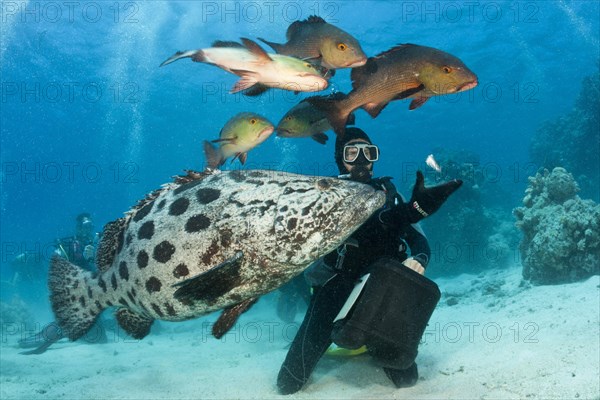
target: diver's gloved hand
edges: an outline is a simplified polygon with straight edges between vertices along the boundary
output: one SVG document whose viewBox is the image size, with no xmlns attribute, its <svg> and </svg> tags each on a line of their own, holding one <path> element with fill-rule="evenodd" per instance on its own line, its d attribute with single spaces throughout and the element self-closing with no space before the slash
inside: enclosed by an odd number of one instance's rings
<svg viewBox="0 0 600 400">
<path fill-rule="evenodd" d="M 408 204 L 408 208 L 407 213 L 410 223 L 416 223 L 434 213 L 438 210 L 451 194 L 457 190 L 462 185 L 463 181 L 455 179 L 445 183 L 431 187 L 426 188 L 424 184 L 424 176 L 421 171 L 417 171 L 416 183 L 413 189 L 412 196 Z"/>
<path fill-rule="evenodd" d="M 401 263 L 408 268 L 413 270 L 418 273 L 422 275 L 424 275 L 425 269 L 421 263 L 417 260 L 414 258 L 410 257 L 408 258 Z"/>
</svg>

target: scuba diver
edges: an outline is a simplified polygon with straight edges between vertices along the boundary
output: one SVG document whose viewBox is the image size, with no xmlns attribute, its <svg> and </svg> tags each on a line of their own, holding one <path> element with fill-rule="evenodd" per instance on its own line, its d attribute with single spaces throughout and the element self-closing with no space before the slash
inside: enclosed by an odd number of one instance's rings
<svg viewBox="0 0 600 400">
<path fill-rule="evenodd" d="M 94 260 L 99 234 L 94 232 L 94 226 L 90 213 L 81 213 L 76 218 L 75 235 L 57 240 L 55 253 L 60 256 L 68 260 L 72 263 L 85 269 L 92 272 L 96 271 Z"/>
<path fill-rule="evenodd" d="M 94 232 L 94 225 L 90 213 L 81 213 L 76 218 L 75 231 L 75 235 L 57 240 L 54 253 L 87 270 L 92 272 L 96 272 L 94 260 L 98 242 L 99 234 Z M 22 348 L 34 348 L 33 350 L 22 352 L 21 354 L 27 355 L 44 353 L 51 345 L 66 336 L 63 333 L 56 322 L 52 322 L 45 326 L 41 331 L 36 334 L 20 340 L 18 345 Z M 103 343 L 107 342 L 106 332 L 103 327 L 103 319 L 99 318 L 93 327 L 90 332 L 98 333 L 94 341 L 96 343 Z"/>
<path fill-rule="evenodd" d="M 450 195 L 461 186 L 462 181 L 455 180 L 433 187 L 425 188 L 423 175 L 419 170 L 410 202 L 405 202 L 392 183 L 390 177 L 373 178 L 373 163 L 379 159 L 379 148 L 373 144 L 367 134 L 358 128 L 348 127 L 343 137 L 337 136 L 335 148 L 335 160 L 340 172 L 340 177 L 368 184 L 386 192 L 386 204 L 373 215 L 336 250 L 324 256 L 304 273 L 313 290 L 305 317 L 291 345 L 277 377 L 279 394 L 293 394 L 305 385 L 319 360 L 332 343 L 347 349 L 357 349 L 364 347 L 397 388 L 414 386 L 418 379 L 418 370 L 415 361 L 419 342 L 440 295 L 437 285 L 423 276 L 430 257 L 430 247 L 417 222 L 438 210 Z"/>
</svg>

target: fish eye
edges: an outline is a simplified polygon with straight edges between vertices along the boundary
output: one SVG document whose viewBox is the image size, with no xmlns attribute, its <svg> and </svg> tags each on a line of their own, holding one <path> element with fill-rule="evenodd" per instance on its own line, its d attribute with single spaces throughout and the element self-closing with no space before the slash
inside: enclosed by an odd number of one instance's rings
<svg viewBox="0 0 600 400">
<path fill-rule="evenodd" d="M 256 124 L 257 120 L 256 118 L 252 118 L 252 120 L 251 118 L 249 122 L 251 122 L 249 123 L 253 125 Z"/>
<path fill-rule="evenodd" d="M 327 179 L 321 179 L 317 181 L 317 185 L 319 189 L 324 190 L 331 188 L 331 181 Z"/>
<path fill-rule="evenodd" d="M 284 119 L 287 121 L 291 121 L 292 120 L 292 116 L 288 116 Z"/>
<path fill-rule="evenodd" d="M 338 49 L 342 51 L 345 51 L 347 49 L 347 45 L 344 43 L 339 43 L 337 46 Z"/>
<path fill-rule="evenodd" d="M 442 69 L 444 72 L 448 74 L 452 72 L 452 68 L 448 66 L 443 66 Z"/>
<path fill-rule="evenodd" d="M 306 63 L 305 66 L 312 69 L 315 69 L 314 65 L 310 63 Z"/>
</svg>

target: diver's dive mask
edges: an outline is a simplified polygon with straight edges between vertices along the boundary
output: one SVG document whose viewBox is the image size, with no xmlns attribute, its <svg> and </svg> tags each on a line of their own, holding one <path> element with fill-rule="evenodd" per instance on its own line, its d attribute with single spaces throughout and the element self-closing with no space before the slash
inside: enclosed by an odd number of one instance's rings
<svg viewBox="0 0 600 400">
<path fill-rule="evenodd" d="M 354 163 L 358 161 L 362 161 L 373 162 L 377 161 L 379 157 L 379 150 L 377 146 L 372 144 L 364 143 L 356 143 L 354 144 L 348 144 L 344 146 L 343 151 L 343 158 L 344 162 L 349 163 Z M 360 160 L 361 151 L 364 158 L 363 160 Z"/>
</svg>

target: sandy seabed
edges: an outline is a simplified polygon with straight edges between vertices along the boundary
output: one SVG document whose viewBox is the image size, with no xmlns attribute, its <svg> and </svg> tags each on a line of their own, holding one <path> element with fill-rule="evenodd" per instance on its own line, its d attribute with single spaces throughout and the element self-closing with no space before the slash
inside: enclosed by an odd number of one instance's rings
<svg viewBox="0 0 600 400">
<path fill-rule="evenodd" d="M 437 280 L 443 295 L 423 339 L 417 360 L 421 376 L 418 385 L 407 389 L 395 389 L 380 368 L 373 364 L 367 355 L 348 357 L 326 355 L 320 362 L 308 385 L 301 391 L 291 396 L 278 396 L 275 384 L 277 373 L 302 316 L 298 315 L 296 324 L 285 324 L 275 316 L 273 303 L 274 295 L 269 295 L 243 316 L 233 330 L 219 341 L 208 335 L 215 315 L 184 323 L 160 323 L 160 330 L 137 342 L 109 329 L 107 344 L 60 341 L 42 355 L 21 356 L 17 343 L 22 333 L 3 334 L 0 358 L 0 399 L 13 399 L 320 399 L 600 399 L 600 277 L 596 276 L 578 283 L 550 286 L 531 286 L 521 281 L 520 268 L 515 268 Z"/>
</svg>

